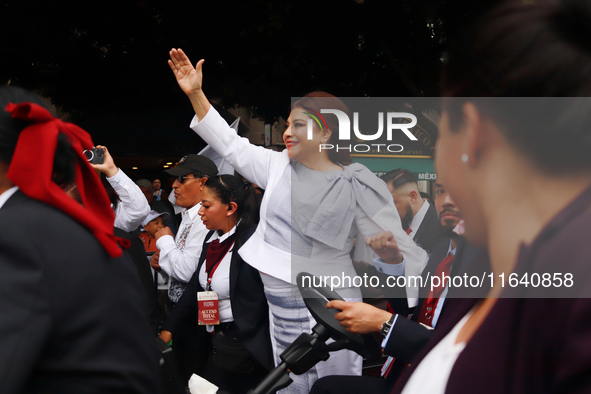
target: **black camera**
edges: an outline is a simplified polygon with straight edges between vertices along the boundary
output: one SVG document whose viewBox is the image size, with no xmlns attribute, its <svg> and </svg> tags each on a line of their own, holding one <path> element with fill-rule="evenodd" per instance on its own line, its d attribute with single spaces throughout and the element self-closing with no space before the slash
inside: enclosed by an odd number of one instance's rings
<svg viewBox="0 0 591 394">
<path fill-rule="evenodd" d="M 84 150 L 84 152 L 83 152 L 86 156 L 88 161 L 93 164 L 103 164 L 104 162 L 104 156 L 105 150 L 100 148 L 93 147 L 91 150 Z"/>
</svg>

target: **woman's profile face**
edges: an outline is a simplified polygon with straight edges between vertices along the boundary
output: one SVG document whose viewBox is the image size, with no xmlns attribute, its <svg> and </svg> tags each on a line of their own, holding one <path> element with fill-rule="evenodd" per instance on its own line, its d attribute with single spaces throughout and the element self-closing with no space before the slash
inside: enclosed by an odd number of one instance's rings
<svg viewBox="0 0 591 394">
<path fill-rule="evenodd" d="M 323 134 L 314 120 L 306 114 L 304 109 L 300 108 L 294 108 L 291 113 L 286 123 L 287 128 L 283 135 L 283 140 L 287 148 L 289 157 L 294 160 L 301 162 L 319 153 L 320 146 Z M 313 123 L 313 133 L 311 141 L 308 138 L 308 119 L 311 119 Z"/>
<path fill-rule="evenodd" d="M 229 213 L 229 204 L 224 204 L 212 193 L 210 191 L 208 187 L 204 187 L 202 194 L 202 199 L 201 201 L 202 205 L 198 212 L 202 219 L 203 223 L 208 230 L 223 230 L 228 226 L 229 220 L 228 211 Z"/>
</svg>

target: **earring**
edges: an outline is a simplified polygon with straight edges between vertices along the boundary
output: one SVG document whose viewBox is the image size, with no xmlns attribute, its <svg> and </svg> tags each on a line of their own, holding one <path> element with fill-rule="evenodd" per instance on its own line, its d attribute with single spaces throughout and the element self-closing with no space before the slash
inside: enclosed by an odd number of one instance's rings
<svg viewBox="0 0 591 394">
<path fill-rule="evenodd" d="M 461 157 L 462 162 L 464 163 L 468 163 L 469 159 L 469 156 L 467 154 L 463 154 Z"/>
</svg>

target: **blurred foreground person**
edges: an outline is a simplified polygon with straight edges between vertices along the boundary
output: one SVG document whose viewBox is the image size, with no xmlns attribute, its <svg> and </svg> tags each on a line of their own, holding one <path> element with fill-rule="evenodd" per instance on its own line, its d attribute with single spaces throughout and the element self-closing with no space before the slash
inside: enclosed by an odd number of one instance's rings
<svg viewBox="0 0 591 394">
<path fill-rule="evenodd" d="M 591 1 L 544 2 L 509 2 L 486 15 L 451 53 L 444 74 L 442 90 L 445 96 L 435 156 L 436 169 L 461 212 L 465 222 L 465 237 L 473 244 L 488 250 L 495 283 L 487 298 L 479 302 L 466 299 L 449 299 L 446 315 L 442 315 L 430 341 L 398 381 L 395 393 L 591 393 L 591 242 L 591 98 L 591 49 L 588 40 L 591 29 Z"/>
<path fill-rule="evenodd" d="M 142 289 L 131 260 L 122 256 L 121 244 L 126 243 L 113 235 L 114 214 L 98 176 L 87 162 L 82 150 L 93 148 L 90 136 L 80 128 L 53 118 L 36 95 L 15 87 L 0 87 L 0 221 L 11 228 L 0 236 L 0 345 L 0 379 L 2 393 L 153 393 L 159 386 L 158 356 L 145 312 L 147 307 L 142 297 Z M 72 198 L 59 186 L 75 181 L 83 205 Z"/>
</svg>

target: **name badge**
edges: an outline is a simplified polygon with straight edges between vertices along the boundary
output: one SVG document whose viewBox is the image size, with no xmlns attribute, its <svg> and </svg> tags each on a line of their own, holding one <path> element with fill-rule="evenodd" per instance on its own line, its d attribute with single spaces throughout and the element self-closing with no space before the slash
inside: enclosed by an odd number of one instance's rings
<svg viewBox="0 0 591 394">
<path fill-rule="evenodd" d="M 198 292 L 197 296 L 198 304 L 198 325 L 220 325 L 219 308 L 219 300 L 217 292 L 213 291 L 205 291 L 203 292 Z"/>
</svg>

